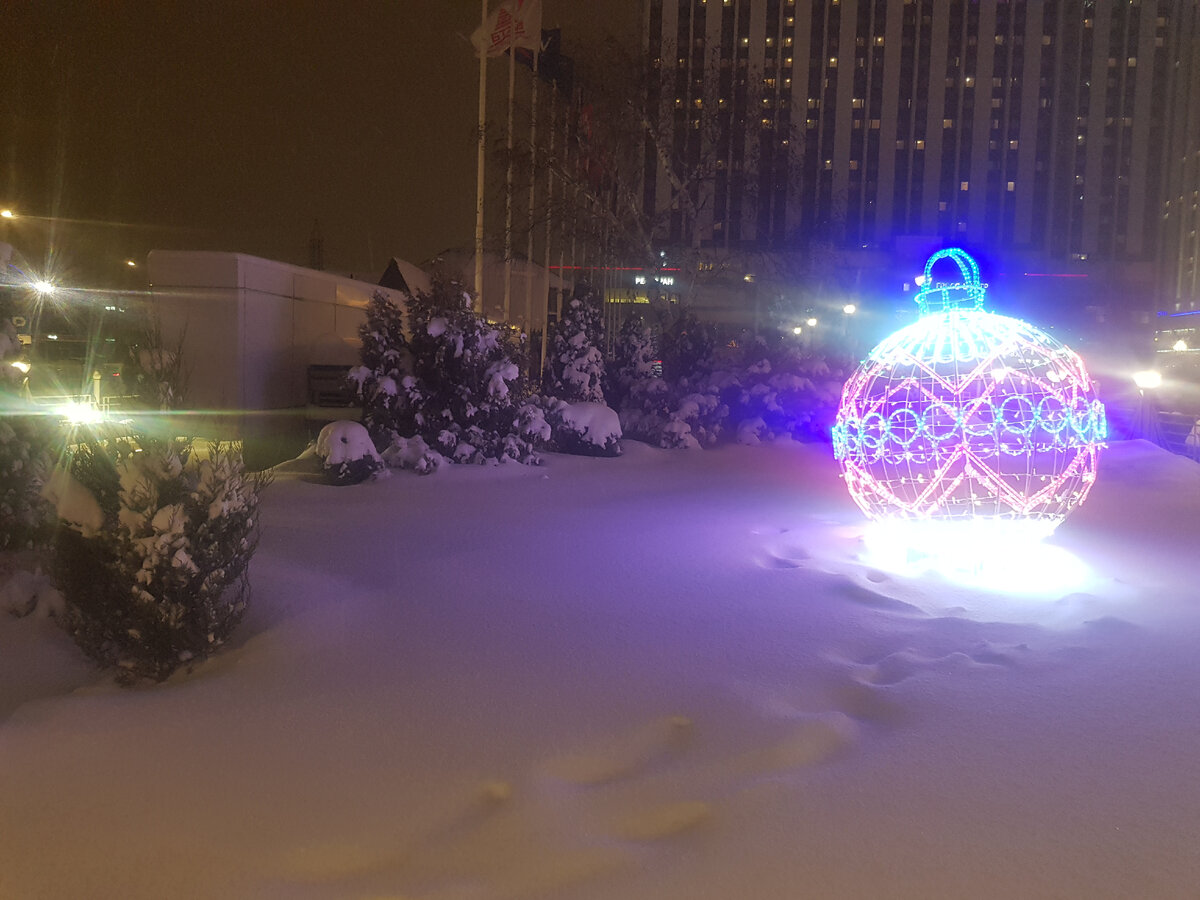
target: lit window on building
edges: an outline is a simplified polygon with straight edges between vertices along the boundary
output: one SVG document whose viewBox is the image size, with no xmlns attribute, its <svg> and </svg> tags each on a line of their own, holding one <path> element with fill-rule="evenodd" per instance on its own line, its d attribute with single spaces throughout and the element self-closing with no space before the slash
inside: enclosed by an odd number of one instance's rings
<svg viewBox="0 0 1200 900">
<path fill-rule="evenodd" d="M 969 181 L 961 181 L 960 184 L 960 191 L 964 191 L 964 192 L 969 190 Z"/>
<path fill-rule="evenodd" d="M 945 118 L 943 121 L 943 129 L 949 129 L 954 127 L 954 120 L 951 118 Z"/>
<path fill-rule="evenodd" d="M 830 57 L 828 63 L 829 68 L 836 68 L 838 64 L 838 60 L 837 57 Z"/>
<path fill-rule="evenodd" d="M 1015 181 L 1008 181 L 1005 189 L 1009 192 L 1015 191 Z"/>
<path fill-rule="evenodd" d="M 1017 139 L 1013 139 L 1008 142 L 1008 146 L 1010 150 L 1014 150 L 1018 149 L 1019 145 L 1019 141 Z"/>
</svg>

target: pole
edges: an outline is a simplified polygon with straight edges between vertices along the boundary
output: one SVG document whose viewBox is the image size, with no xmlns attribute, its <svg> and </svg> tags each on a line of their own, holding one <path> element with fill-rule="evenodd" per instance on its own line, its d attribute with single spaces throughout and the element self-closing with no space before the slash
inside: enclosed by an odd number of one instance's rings
<svg viewBox="0 0 1200 900">
<path fill-rule="evenodd" d="M 534 177 L 536 170 L 534 163 L 536 155 L 538 77 L 540 50 L 540 34 L 539 36 L 539 48 L 534 52 L 531 103 L 530 150 L 531 157 L 528 205 L 527 266 L 524 328 L 527 333 L 532 331 L 532 302 L 534 273 L 533 269 L 534 239 L 533 223 L 534 207 L 536 199 L 536 181 Z"/>
<path fill-rule="evenodd" d="M 475 238 L 474 309 L 477 314 L 483 312 L 483 251 L 484 229 L 485 150 L 486 100 L 486 71 L 487 53 L 480 51 L 478 101 L 477 160 L 477 192 Z M 486 29 L 488 17 L 487 10 L 487 0 L 481 0 L 481 26 Z"/>
<path fill-rule="evenodd" d="M 556 111 L 557 83 L 550 93 L 550 109 L 549 140 L 546 195 L 547 212 L 545 224 L 543 286 L 541 306 L 542 337 L 541 346 L 541 356 L 538 374 L 539 384 L 545 369 L 545 362 L 548 338 L 549 290 L 551 255 L 552 217 L 554 213 L 553 184 L 553 167 L 556 131 Z"/>
<path fill-rule="evenodd" d="M 505 225 L 503 322 L 507 324 L 510 319 L 512 261 L 512 210 L 513 188 L 513 138 L 515 95 L 515 45 L 511 45 L 508 52 L 508 101 L 506 145 L 507 149 L 507 164 L 505 201 L 506 211 Z"/>
</svg>

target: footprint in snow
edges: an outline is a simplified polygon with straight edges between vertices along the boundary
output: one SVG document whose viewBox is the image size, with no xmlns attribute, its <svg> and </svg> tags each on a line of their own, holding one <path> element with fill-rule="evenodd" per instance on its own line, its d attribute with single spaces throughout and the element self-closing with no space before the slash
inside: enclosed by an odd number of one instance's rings
<svg viewBox="0 0 1200 900">
<path fill-rule="evenodd" d="M 876 662 L 865 665 L 864 681 L 870 684 L 883 686 L 896 684 L 927 671 L 950 672 L 984 666 L 1012 667 L 1017 664 L 1011 655 L 994 649 L 989 643 L 982 642 L 971 652 L 955 651 L 939 657 L 927 657 L 911 650 L 904 650 L 893 653 Z"/>
<path fill-rule="evenodd" d="M 582 785 L 600 785 L 640 774 L 658 762 L 677 756 L 685 750 L 691 741 L 693 728 L 691 720 L 683 716 L 672 716 L 652 722 L 594 752 L 584 752 L 565 755 L 549 760 L 545 765 L 546 772 L 564 781 Z"/>
<path fill-rule="evenodd" d="M 827 761 L 849 749 L 858 740 L 858 728 L 853 719 L 841 712 L 833 712 L 810 718 L 799 725 L 788 735 L 772 744 L 747 753 L 742 759 L 743 768 L 753 773 L 764 774 L 817 765 Z"/>
<path fill-rule="evenodd" d="M 631 815 L 623 819 L 615 829 L 620 838 L 633 841 L 649 841 L 665 839 L 696 829 L 709 821 L 712 815 L 712 808 L 708 803 L 696 801 L 663 804 Z"/>
</svg>

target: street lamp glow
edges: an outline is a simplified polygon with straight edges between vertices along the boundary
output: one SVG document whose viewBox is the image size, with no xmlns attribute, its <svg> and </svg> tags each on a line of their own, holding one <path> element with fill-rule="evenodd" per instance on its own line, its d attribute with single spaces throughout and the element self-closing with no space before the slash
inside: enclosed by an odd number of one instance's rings
<svg viewBox="0 0 1200 900">
<path fill-rule="evenodd" d="M 843 313 L 848 316 L 856 314 L 857 308 L 855 304 L 846 304 L 843 308 Z"/>
<path fill-rule="evenodd" d="M 814 317 L 806 319 L 806 324 L 810 327 L 814 327 L 818 324 L 818 320 Z"/>
<path fill-rule="evenodd" d="M 16 218 L 16 214 L 10 209 L 4 209 L 0 211 L 0 217 L 10 219 Z"/>
<path fill-rule="evenodd" d="M 1175 341 L 1173 346 L 1173 350 L 1180 352 L 1186 351 L 1188 348 L 1186 341 L 1182 339 Z"/>
<path fill-rule="evenodd" d="M 1132 378 L 1136 386 L 1141 390 L 1152 390 L 1161 386 L 1162 380 L 1161 373 L 1155 370 L 1146 370 L 1133 373 Z"/>
<path fill-rule="evenodd" d="M 50 294 L 54 292 L 56 288 L 54 284 L 45 280 L 40 279 L 31 283 L 31 287 L 40 295 Z"/>
<path fill-rule="evenodd" d="M 136 268 L 137 264 L 135 260 L 131 259 L 127 259 L 125 262 L 128 267 L 132 268 Z"/>
<path fill-rule="evenodd" d="M 803 333 L 803 328 L 798 325 L 792 329 L 792 333 L 798 336 Z"/>
</svg>

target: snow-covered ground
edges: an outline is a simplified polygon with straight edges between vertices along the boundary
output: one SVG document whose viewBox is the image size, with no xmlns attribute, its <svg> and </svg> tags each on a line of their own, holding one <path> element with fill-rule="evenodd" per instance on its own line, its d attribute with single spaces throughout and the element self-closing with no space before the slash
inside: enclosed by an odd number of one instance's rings
<svg viewBox="0 0 1200 900">
<path fill-rule="evenodd" d="M 866 557 L 861 516 L 842 486 L 828 446 L 787 444 L 668 452 L 629 442 L 620 459 L 549 457 L 545 467 L 452 467 L 339 489 L 314 482 L 311 460 L 285 465 L 264 498 L 262 543 L 252 565 L 252 611 L 226 653 L 167 684 L 124 691 L 91 670 L 48 619 L 0 617 L 0 898 L 619 898 L 1196 898 L 1200 892 L 1200 603 L 1197 598 L 1200 466 L 1139 441 L 1108 448 L 1092 497 L 1056 534 L 1054 553 L 1015 558 L 983 575 L 1016 586 L 1006 593 L 946 575 L 888 572 Z"/>
</svg>

